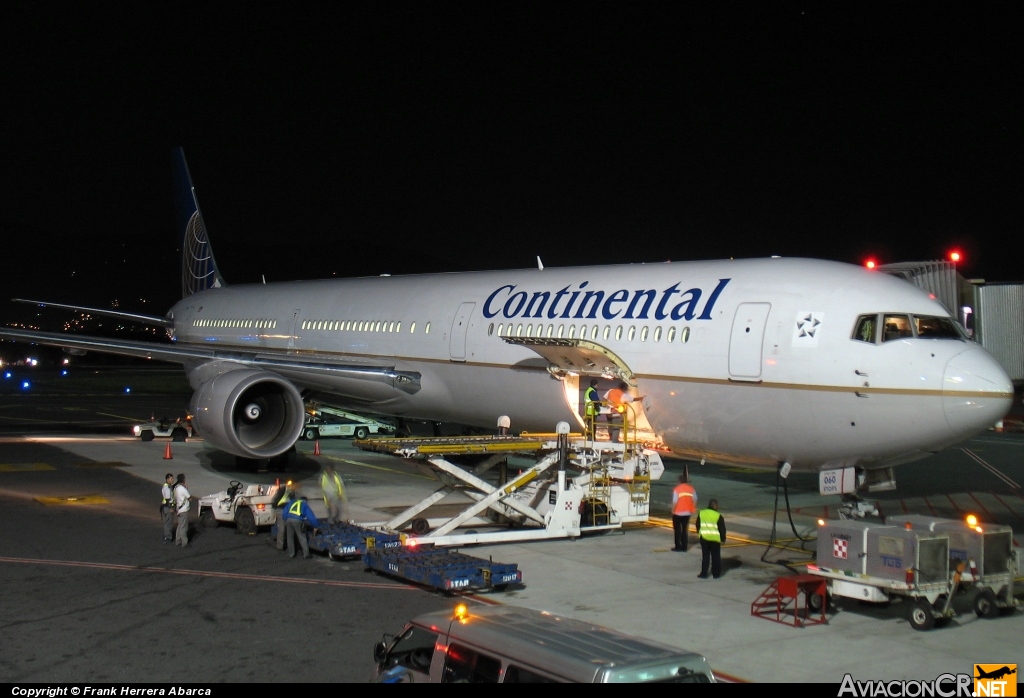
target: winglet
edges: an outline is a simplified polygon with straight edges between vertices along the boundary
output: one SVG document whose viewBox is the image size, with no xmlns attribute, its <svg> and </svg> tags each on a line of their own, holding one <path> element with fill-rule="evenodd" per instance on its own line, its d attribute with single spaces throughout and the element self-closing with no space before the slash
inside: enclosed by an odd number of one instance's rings
<svg viewBox="0 0 1024 698">
<path fill-rule="evenodd" d="M 178 147 L 173 151 L 175 192 L 178 214 L 179 241 L 182 254 L 182 297 L 186 297 L 198 292 L 226 285 L 218 270 L 208 238 L 182 147 Z"/>
<path fill-rule="evenodd" d="M 543 264 L 541 260 L 541 258 L 538 254 L 537 259 L 538 270 L 543 270 L 544 268 Z"/>
</svg>

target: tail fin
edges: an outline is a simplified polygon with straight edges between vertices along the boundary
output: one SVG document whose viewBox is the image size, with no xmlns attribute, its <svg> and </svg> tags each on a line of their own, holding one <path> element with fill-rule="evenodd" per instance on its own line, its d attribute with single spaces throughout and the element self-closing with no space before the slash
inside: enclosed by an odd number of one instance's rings
<svg viewBox="0 0 1024 698">
<path fill-rule="evenodd" d="M 218 270 L 208 238 L 182 147 L 178 147 L 173 151 L 175 189 L 178 212 L 179 241 L 182 252 L 182 298 L 204 290 L 221 287 L 226 285 Z"/>
</svg>

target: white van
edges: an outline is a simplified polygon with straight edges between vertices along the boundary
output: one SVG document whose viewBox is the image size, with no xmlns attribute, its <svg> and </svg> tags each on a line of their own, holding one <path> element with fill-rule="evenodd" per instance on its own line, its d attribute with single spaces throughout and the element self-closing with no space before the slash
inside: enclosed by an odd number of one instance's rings
<svg viewBox="0 0 1024 698">
<path fill-rule="evenodd" d="M 383 683 L 418 682 L 443 683 L 604 683 L 619 682 L 714 683 L 715 678 L 705 658 L 698 654 L 587 623 L 534 610 L 509 606 L 479 607 L 470 612 L 461 603 L 455 612 L 438 612 L 424 615 L 407 624 L 397 637 L 386 636 L 373 650 L 377 666 L 375 681 Z"/>
</svg>

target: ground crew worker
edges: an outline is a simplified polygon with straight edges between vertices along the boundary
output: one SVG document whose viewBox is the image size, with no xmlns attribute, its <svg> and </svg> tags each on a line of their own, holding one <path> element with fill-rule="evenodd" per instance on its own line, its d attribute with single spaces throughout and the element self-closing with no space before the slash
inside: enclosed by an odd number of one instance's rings
<svg viewBox="0 0 1024 698">
<path fill-rule="evenodd" d="M 173 491 L 175 500 L 175 506 L 178 518 L 177 533 L 177 539 L 175 544 L 186 548 L 188 541 L 189 516 L 190 506 L 190 494 L 185 484 L 186 479 L 184 474 L 179 474 Z"/>
<path fill-rule="evenodd" d="M 597 379 L 591 379 L 589 385 L 584 394 L 585 408 L 585 417 L 587 436 L 590 440 L 595 440 L 596 424 L 597 417 L 600 412 L 600 401 L 596 387 L 598 383 Z"/>
<path fill-rule="evenodd" d="M 285 487 L 283 495 L 274 505 L 277 512 L 277 533 L 276 546 L 278 550 L 285 551 L 286 543 L 286 527 L 283 515 L 286 508 L 295 498 L 296 492 L 298 485 L 288 481 Z"/>
<path fill-rule="evenodd" d="M 302 496 L 290 503 L 284 510 L 284 518 L 288 533 L 288 538 L 286 547 L 290 547 L 289 558 L 294 558 L 298 547 L 302 548 L 304 560 L 310 558 L 308 541 L 303 530 L 303 523 L 307 523 L 314 529 L 319 528 L 321 524 L 309 506 L 306 497 Z"/>
<path fill-rule="evenodd" d="M 328 522 L 332 524 L 345 521 L 344 517 L 347 500 L 345 489 L 342 479 L 329 462 L 321 467 L 320 484 L 328 514 Z"/>
<path fill-rule="evenodd" d="M 674 546 L 672 550 L 684 552 L 688 551 L 688 524 L 690 518 L 696 510 L 697 502 L 697 495 L 693 486 L 689 484 L 687 475 L 684 473 L 679 476 L 679 484 L 673 489 L 672 508 L 672 517 L 674 536 Z"/>
<path fill-rule="evenodd" d="M 716 579 L 721 576 L 721 546 L 726 540 L 726 530 L 723 518 L 717 509 L 718 505 L 717 499 L 711 499 L 707 508 L 700 511 L 697 516 L 695 526 L 698 533 L 702 551 L 702 567 L 698 578 L 707 579 L 710 564 L 711 575 Z"/>
<path fill-rule="evenodd" d="M 624 419 L 624 415 L 626 408 L 626 404 L 633 402 L 633 397 L 629 394 L 626 382 L 620 382 L 617 387 L 606 391 L 604 399 L 608 405 L 610 410 L 607 415 L 607 419 L 609 426 L 610 439 L 613 443 L 617 443 Z"/>
<path fill-rule="evenodd" d="M 168 472 L 165 476 L 165 482 L 161 489 L 161 499 L 160 510 L 163 522 L 163 542 L 173 542 L 174 538 L 175 520 L 175 502 L 173 492 L 173 488 L 175 484 L 175 476 Z"/>
</svg>

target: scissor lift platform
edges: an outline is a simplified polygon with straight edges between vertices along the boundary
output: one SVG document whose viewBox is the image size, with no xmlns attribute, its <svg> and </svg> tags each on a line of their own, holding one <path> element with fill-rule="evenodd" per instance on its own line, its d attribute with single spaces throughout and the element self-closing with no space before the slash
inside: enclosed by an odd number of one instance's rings
<svg viewBox="0 0 1024 698">
<path fill-rule="evenodd" d="M 354 441 L 360 449 L 399 456 L 442 484 L 434 493 L 387 521 L 362 524 L 367 527 L 387 532 L 408 531 L 423 543 L 446 546 L 578 537 L 583 533 L 621 528 L 624 523 L 646 522 L 649 514 L 650 481 L 659 478 L 665 470 L 658 452 L 633 443 L 596 442 L 564 429 L 561 433 L 455 437 L 375 438 Z M 430 508 L 449 495 L 457 493 L 471 500 L 456 516 L 427 518 Z M 498 477 L 482 478 L 496 466 L 505 465 L 510 455 L 534 458 L 536 464 L 513 475 L 499 467 Z M 470 470 L 449 461 L 447 457 L 468 454 L 486 457 Z"/>
</svg>

